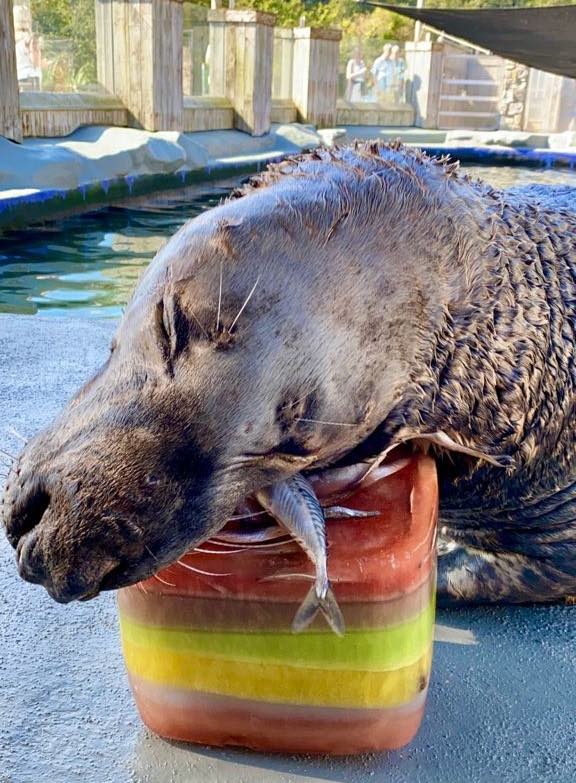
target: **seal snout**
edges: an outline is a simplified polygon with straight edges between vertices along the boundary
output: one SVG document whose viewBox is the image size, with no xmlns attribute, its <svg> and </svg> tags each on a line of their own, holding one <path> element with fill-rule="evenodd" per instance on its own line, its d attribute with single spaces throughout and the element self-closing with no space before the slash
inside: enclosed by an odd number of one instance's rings
<svg viewBox="0 0 576 783">
<path fill-rule="evenodd" d="M 130 562 L 137 562 L 142 558 L 143 548 L 140 536 L 126 518 L 117 513 L 102 530 L 90 512 L 89 504 L 79 491 L 80 480 L 70 480 L 59 471 L 28 470 L 21 468 L 10 476 L 2 506 L 2 520 L 8 539 L 15 550 L 19 574 L 26 581 L 44 586 L 53 599 L 61 603 L 92 598 L 115 584 L 119 573 L 125 574 Z"/>
</svg>

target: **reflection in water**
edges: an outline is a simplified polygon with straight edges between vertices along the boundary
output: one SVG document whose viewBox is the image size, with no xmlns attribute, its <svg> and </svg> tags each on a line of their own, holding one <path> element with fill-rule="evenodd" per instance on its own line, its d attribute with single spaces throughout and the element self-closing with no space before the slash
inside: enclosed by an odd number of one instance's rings
<svg viewBox="0 0 576 783">
<path fill-rule="evenodd" d="M 87 317 L 118 317 L 142 271 L 169 237 L 188 219 L 219 203 L 223 194 L 216 193 L 183 203 L 175 201 L 164 207 L 153 205 L 130 209 L 112 208 L 51 223 L 44 227 L 12 232 L 0 238 L 0 312 L 49 315 L 64 315 L 73 310 L 75 315 Z"/>
<path fill-rule="evenodd" d="M 73 314 L 84 317 L 118 317 L 142 271 L 165 241 L 188 219 L 219 203 L 222 192 L 185 199 L 164 195 L 140 201 L 138 207 L 112 208 L 48 224 L 44 227 L 12 232 L 0 238 L 0 312 L 55 315 Z M 569 184 L 576 186 L 576 173 L 564 170 L 508 167 L 469 166 L 467 170 L 499 187 L 532 183 Z"/>
<path fill-rule="evenodd" d="M 467 165 L 461 167 L 472 176 L 484 179 L 495 187 L 502 188 L 514 187 L 535 184 L 552 185 L 556 186 L 565 185 L 576 187 L 576 172 L 570 169 L 537 168 L 514 166 L 499 166 Z"/>
</svg>

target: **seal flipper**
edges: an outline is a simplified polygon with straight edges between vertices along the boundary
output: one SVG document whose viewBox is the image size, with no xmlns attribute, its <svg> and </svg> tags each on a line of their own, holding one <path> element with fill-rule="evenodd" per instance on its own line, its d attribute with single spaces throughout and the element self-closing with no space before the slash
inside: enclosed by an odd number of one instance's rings
<svg viewBox="0 0 576 783">
<path fill-rule="evenodd" d="M 497 467 L 504 468 L 509 468 L 513 463 L 512 457 L 505 455 L 498 456 L 485 453 L 473 446 L 468 446 L 457 442 L 446 433 L 441 431 L 419 434 L 412 439 L 428 442 L 447 450 L 464 454 L 487 462 Z"/>
<path fill-rule="evenodd" d="M 322 613 L 331 629 L 339 636 L 344 636 L 345 624 L 344 619 L 333 592 L 329 586 L 324 597 L 320 597 L 317 592 L 315 584 L 313 585 L 300 606 L 294 618 L 292 625 L 292 632 L 299 633 L 305 630 L 314 619 L 319 611 Z"/>
<path fill-rule="evenodd" d="M 540 603 L 557 601 L 576 591 L 576 575 L 574 568 L 566 569 L 548 558 L 540 558 L 507 551 L 493 552 L 485 551 L 453 542 L 444 542 L 439 551 L 437 592 L 439 605 L 514 603 Z"/>
</svg>

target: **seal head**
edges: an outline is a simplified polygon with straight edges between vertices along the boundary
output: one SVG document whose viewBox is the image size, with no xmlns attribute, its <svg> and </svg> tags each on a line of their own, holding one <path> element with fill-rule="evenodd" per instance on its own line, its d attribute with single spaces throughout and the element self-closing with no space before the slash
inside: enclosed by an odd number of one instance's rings
<svg viewBox="0 0 576 783">
<path fill-rule="evenodd" d="M 55 599 L 64 602 L 140 581 L 215 533 L 247 495 L 294 474 L 376 458 L 400 442 L 435 451 L 440 471 L 443 525 L 440 593 L 450 600 L 549 600 L 575 591 L 575 523 L 550 511 L 553 495 L 572 491 L 576 467 L 572 434 L 575 396 L 573 303 L 576 299 L 576 217 L 564 210 L 544 209 L 532 198 L 507 195 L 459 175 L 454 164 L 399 147 L 375 144 L 307 154 L 273 167 L 225 204 L 187 223 L 163 248 L 143 276 L 124 315 L 107 362 L 68 405 L 55 423 L 28 443 L 9 474 L 2 517 L 24 578 L 44 585 Z"/>
</svg>

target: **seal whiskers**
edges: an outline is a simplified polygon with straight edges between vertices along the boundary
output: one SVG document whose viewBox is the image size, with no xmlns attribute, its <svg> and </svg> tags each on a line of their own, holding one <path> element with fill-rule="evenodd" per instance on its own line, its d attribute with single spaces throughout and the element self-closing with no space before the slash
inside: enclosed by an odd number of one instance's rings
<svg viewBox="0 0 576 783">
<path fill-rule="evenodd" d="M 189 565 L 185 563 L 181 560 L 177 560 L 176 563 L 182 567 L 188 570 L 201 575 L 209 576 L 224 577 L 234 575 L 231 573 L 225 573 L 211 572 L 200 569 Z"/>
<path fill-rule="evenodd" d="M 163 579 L 157 574 L 153 574 L 153 578 L 157 580 L 159 582 L 167 586 L 173 587 L 177 586 L 176 585 L 167 581 Z"/>
<path fill-rule="evenodd" d="M 228 333 L 232 333 L 234 327 L 241 315 L 251 298 L 258 284 L 260 279 L 260 275 L 259 274 L 252 288 L 248 294 L 244 302 L 232 323 L 228 329 Z"/>
</svg>

